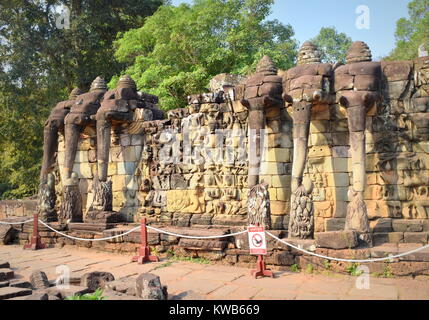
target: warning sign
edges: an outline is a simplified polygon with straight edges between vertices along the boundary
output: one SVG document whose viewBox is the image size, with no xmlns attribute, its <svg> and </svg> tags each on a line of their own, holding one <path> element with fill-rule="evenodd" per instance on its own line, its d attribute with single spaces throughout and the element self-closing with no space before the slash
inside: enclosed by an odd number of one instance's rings
<svg viewBox="0 0 429 320">
<path fill-rule="evenodd" d="M 257 255 L 266 255 L 267 253 L 267 248 L 266 243 L 265 232 L 264 227 L 260 227 L 252 226 L 248 228 L 249 246 L 250 250 L 250 254 Z"/>
</svg>

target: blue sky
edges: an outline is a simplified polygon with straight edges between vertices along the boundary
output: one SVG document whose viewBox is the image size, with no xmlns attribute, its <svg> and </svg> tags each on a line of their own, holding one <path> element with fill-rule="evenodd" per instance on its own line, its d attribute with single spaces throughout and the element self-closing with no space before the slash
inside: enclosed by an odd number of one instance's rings
<svg viewBox="0 0 429 320">
<path fill-rule="evenodd" d="M 339 31 L 345 33 L 355 41 L 359 40 L 364 41 L 368 44 L 372 51 L 374 59 L 385 56 L 395 47 L 395 37 L 396 21 L 402 17 L 408 17 L 407 5 L 412 0 L 311 0 L 275 0 L 270 19 L 276 19 L 285 24 L 291 24 L 295 32 L 295 38 L 301 43 L 317 35 L 321 27 L 326 27 L 333 26 Z M 368 7 L 370 20 L 369 29 L 358 29 L 356 26 L 356 20 L 359 15 L 355 12 L 357 7 L 364 5 Z M 173 4 L 177 5 L 181 3 L 192 3 L 192 0 L 172 0 Z"/>
</svg>

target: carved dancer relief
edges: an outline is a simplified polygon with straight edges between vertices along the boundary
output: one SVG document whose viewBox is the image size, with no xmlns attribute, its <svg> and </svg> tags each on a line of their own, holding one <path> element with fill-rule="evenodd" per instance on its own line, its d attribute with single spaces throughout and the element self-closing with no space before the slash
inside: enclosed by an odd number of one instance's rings
<svg viewBox="0 0 429 320">
<path fill-rule="evenodd" d="M 379 98 L 378 90 L 381 73 L 381 64 L 376 62 L 371 62 L 372 58 L 371 52 L 368 46 L 362 42 L 356 42 L 352 44 L 347 56 L 347 64 L 339 68 L 335 71 L 335 75 L 350 75 L 353 79 L 351 90 L 339 91 L 339 101 L 341 106 L 346 108 L 349 128 L 353 176 L 353 184 L 349 191 L 349 198 L 350 202 L 347 209 L 346 226 L 346 230 L 356 230 L 360 235 L 360 239 L 367 245 L 372 246 L 372 238 L 370 232 L 367 209 L 363 196 L 366 184 L 366 145 L 365 140 L 366 118 L 367 112 L 376 105 Z"/>
<path fill-rule="evenodd" d="M 316 47 L 311 42 L 305 42 L 299 51 L 298 60 L 298 66 L 289 70 L 286 74 L 284 81 L 284 91 L 283 98 L 288 104 L 292 104 L 293 112 L 293 138 L 294 150 L 292 170 L 291 203 L 291 210 L 289 224 L 289 237 L 294 238 L 300 238 L 304 239 L 313 237 L 314 229 L 314 212 L 312 192 L 313 188 L 311 180 L 303 177 L 307 161 L 309 133 L 312 107 L 316 104 L 325 103 L 329 95 L 329 86 L 332 67 L 328 64 L 321 64 L 320 56 Z"/>
</svg>

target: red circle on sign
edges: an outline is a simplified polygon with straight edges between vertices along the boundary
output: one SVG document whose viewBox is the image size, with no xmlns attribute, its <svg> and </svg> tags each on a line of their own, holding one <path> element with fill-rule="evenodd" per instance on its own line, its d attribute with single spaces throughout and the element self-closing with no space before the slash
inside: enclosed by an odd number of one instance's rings
<svg viewBox="0 0 429 320">
<path fill-rule="evenodd" d="M 261 247 L 263 243 L 263 240 L 261 235 L 257 233 L 252 236 L 252 242 L 255 248 L 256 247 Z"/>
</svg>

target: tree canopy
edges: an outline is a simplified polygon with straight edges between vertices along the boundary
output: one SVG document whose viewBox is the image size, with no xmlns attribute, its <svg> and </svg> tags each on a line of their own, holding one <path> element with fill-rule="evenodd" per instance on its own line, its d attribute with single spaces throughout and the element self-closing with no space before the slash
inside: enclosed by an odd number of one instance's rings
<svg viewBox="0 0 429 320">
<path fill-rule="evenodd" d="M 396 42 L 396 47 L 387 58 L 389 60 L 407 60 L 416 58 L 418 55 L 418 49 L 421 44 L 429 45 L 429 0 L 413 0 L 408 5 L 409 19 L 405 18 L 402 18 L 397 21 L 396 34 L 395 32 Z"/>
<path fill-rule="evenodd" d="M 37 188 L 42 152 L 43 124 L 52 108 L 57 102 L 65 99 L 72 88 L 78 86 L 85 90 L 96 76 L 101 75 L 107 79 L 121 71 L 123 67 L 114 57 L 113 43 L 118 32 L 142 26 L 145 18 L 155 12 L 159 6 L 166 2 L 162 0 L 3 0 L 0 3 L 0 198 L 11 197 L 20 197 L 33 194 Z M 58 13 L 62 9 L 68 8 L 70 24 L 58 29 Z"/>
<path fill-rule="evenodd" d="M 316 37 L 311 40 L 318 48 L 321 54 L 322 62 L 327 63 L 334 63 L 338 62 L 345 63 L 347 52 L 350 47 L 352 43 L 352 39 L 344 33 L 340 33 L 333 27 L 322 27 L 319 33 Z"/>
<path fill-rule="evenodd" d="M 210 79 L 220 73 L 232 73 L 245 74 L 251 71 L 262 56 L 267 53 L 279 67 L 285 69 L 293 66 L 296 56 L 297 42 L 293 39 L 294 31 L 290 25 L 285 25 L 276 20 L 266 20 L 274 0 L 194 0 L 193 5 L 183 4 L 177 7 L 163 6 L 151 17 L 147 18 L 143 27 L 124 32 L 115 43 L 117 49 L 115 55 L 119 62 L 127 65 L 125 72 L 131 75 L 136 81 L 139 89 L 159 96 L 161 106 L 166 109 L 182 107 L 186 104 L 186 95 L 205 91 Z M 111 80 L 110 86 L 115 85 L 119 75 Z"/>
</svg>

